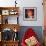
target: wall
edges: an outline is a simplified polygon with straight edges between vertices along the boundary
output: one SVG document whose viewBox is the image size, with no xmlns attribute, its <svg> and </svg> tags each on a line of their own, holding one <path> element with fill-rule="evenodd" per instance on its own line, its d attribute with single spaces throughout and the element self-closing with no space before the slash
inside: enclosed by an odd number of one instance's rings
<svg viewBox="0 0 46 46">
<path fill-rule="evenodd" d="M 42 2 L 44 1 L 40 0 L 34 0 L 36 1 L 32 0 L 27 1 L 29 0 L 20 0 L 22 1 L 18 0 L 17 1 L 18 4 L 16 5 L 20 7 L 20 13 L 19 20 L 19 24 L 22 26 L 43 26 L 43 9 Z M 24 21 L 23 18 L 23 7 L 36 7 L 37 9 L 37 21 Z M 8 0 L 10 1 L 6 0 L 0 0 L 0 6 L 2 7 L 6 6 L 4 7 L 8 7 L 12 6 L 10 7 L 14 6 L 15 6 L 15 5 L 14 1 L 16 0 Z"/>
<path fill-rule="evenodd" d="M 22 26 L 43 26 L 43 10 L 42 1 L 40 0 L 35 1 L 37 0 L 34 1 L 32 0 L 28 1 L 26 1 L 21 4 L 22 7 L 21 12 L 20 19 L 21 21 L 20 22 Z M 36 7 L 37 9 L 37 21 L 24 21 L 23 18 L 23 12 L 22 14 L 23 10 L 23 7 Z"/>
<path fill-rule="evenodd" d="M 46 0 L 44 0 L 44 40 L 45 46 L 46 46 Z"/>
<path fill-rule="evenodd" d="M 44 0 L 44 25 L 46 28 L 46 0 Z"/>
</svg>

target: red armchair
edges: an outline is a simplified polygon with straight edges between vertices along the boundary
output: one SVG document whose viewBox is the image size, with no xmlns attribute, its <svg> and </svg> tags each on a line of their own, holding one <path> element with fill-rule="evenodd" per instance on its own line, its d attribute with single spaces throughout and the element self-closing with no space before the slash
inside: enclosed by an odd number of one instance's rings
<svg viewBox="0 0 46 46">
<path fill-rule="evenodd" d="M 27 31 L 25 33 L 24 37 L 22 39 L 21 46 L 27 46 L 26 42 L 24 41 L 27 39 L 32 38 L 32 36 L 35 37 L 37 42 L 34 46 L 41 46 L 41 45 L 37 39 L 36 36 L 37 36 L 33 29 L 31 28 L 27 29 Z M 31 46 L 30 44 L 29 46 Z"/>
</svg>

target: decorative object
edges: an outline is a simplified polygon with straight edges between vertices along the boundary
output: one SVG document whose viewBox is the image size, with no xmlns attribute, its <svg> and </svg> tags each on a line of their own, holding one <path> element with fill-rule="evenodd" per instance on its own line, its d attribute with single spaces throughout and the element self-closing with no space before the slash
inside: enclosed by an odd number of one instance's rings
<svg viewBox="0 0 46 46">
<path fill-rule="evenodd" d="M 9 15 L 9 10 L 2 10 L 2 15 Z"/>
<path fill-rule="evenodd" d="M 18 29 L 14 28 L 14 32 L 17 32 L 17 30 Z"/>
<path fill-rule="evenodd" d="M 15 31 L 14 36 L 14 41 L 17 40 L 18 40 L 18 33 L 16 28 L 14 26 L 14 33 Z"/>
<path fill-rule="evenodd" d="M 5 19 L 5 24 L 8 24 L 8 19 L 9 18 Z"/>
<path fill-rule="evenodd" d="M 37 36 L 36 32 L 33 32 L 35 31 L 31 28 L 28 28 L 25 33 L 22 39 L 21 46 L 41 46 L 41 44 L 38 39 Z M 25 45 L 25 43 L 26 43 L 26 44 Z"/>
<path fill-rule="evenodd" d="M 15 0 L 15 8 L 17 3 Z"/>
<path fill-rule="evenodd" d="M 12 30 L 9 28 L 5 28 L 2 32 L 2 40 L 6 41 L 11 40 L 12 40 Z"/>
<path fill-rule="evenodd" d="M 25 40 L 25 43 L 29 46 L 34 46 L 38 43 L 38 39 L 37 41 L 36 37 L 32 36 L 33 37 L 29 37 L 29 38 Z"/>
<path fill-rule="evenodd" d="M 16 41 L 14 40 L 19 40 L 18 37 L 18 32 L 14 32 L 13 40 Z"/>
<path fill-rule="evenodd" d="M 9 14 L 12 15 L 17 15 L 19 13 L 15 10 L 10 10 Z"/>
<path fill-rule="evenodd" d="M 24 12 L 23 10 L 24 20 L 29 20 L 33 21 L 37 20 L 37 8 L 35 7 L 25 7 L 23 8 Z"/>
<path fill-rule="evenodd" d="M 8 24 L 8 16 L 4 16 L 3 14 L 2 23 L 4 24 Z"/>
</svg>

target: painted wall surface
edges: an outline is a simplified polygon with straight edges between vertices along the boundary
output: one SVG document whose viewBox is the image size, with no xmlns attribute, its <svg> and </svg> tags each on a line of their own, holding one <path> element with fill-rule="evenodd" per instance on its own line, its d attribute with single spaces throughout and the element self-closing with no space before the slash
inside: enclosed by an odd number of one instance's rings
<svg viewBox="0 0 46 46">
<path fill-rule="evenodd" d="M 44 0 L 44 24 L 46 30 L 46 0 Z"/>
<path fill-rule="evenodd" d="M 19 20 L 19 24 L 22 26 L 43 26 L 43 9 L 42 2 L 44 1 L 40 0 L 34 0 L 36 1 L 32 0 L 17 0 L 17 4 L 18 2 L 17 6 L 21 7 L 20 8 L 20 13 Z M 23 7 L 36 7 L 37 9 L 37 21 L 24 21 L 23 18 L 24 18 L 23 15 Z M 3 6 L 7 7 L 11 7 L 10 6 L 12 7 L 15 6 L 15 5 L 14 1 L 16 0 L 8 0 L 10 1 L 6 0 L 0 0 L 0 7 L 5 7 Z"/>
</svg>

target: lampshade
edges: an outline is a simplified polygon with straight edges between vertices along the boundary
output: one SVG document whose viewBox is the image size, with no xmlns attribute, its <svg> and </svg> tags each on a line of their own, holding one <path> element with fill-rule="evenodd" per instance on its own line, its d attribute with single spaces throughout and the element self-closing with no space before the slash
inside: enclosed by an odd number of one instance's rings
<svg viewBox="0 0 46 46">
<path fill-rule="evenodd" d="M 17 29 L 15 27 L 14 32 L 17 32 Z"/>
</svg>

